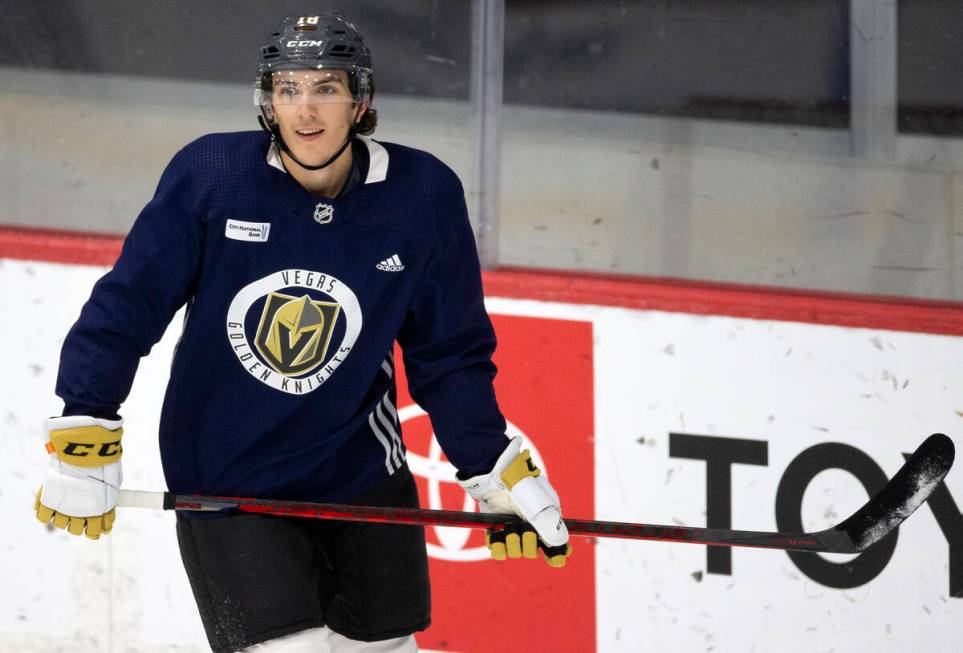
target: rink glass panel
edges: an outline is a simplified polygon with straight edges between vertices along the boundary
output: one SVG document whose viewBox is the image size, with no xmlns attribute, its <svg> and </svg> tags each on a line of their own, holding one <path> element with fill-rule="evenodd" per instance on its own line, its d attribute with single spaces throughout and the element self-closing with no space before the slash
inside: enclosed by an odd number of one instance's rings
<svg viewBox="0 0 963 653">
<path fill-rule="evenodd" d="M 0 41 L 0 120 L 4 155 L 0 160 L 0 190 L 6 199 L 0 213 L 0 223 L 124 234 L 150 196 L 164 167 L 178 149 L 205 133 L 260 129 L 252 96 L 258 48 L 283 16 L 304 12 L 347 11 L 372 50 L 376 87 L 374 106 L 380 113 L 375 138 L 430 150 L 456 170 L 471 195 L 471 135 L 468 106 L 471 35 L 470 2 L 341 3 L 292 1 L 257 3 L 229 0 L 201 3 L 182 0 L 163 2 L 107 0 L 95 3 L 59 0 L 41 3 L 13 0 L 5 5 Z"/>
<path fill-rule="evenodd" d="M 908 137 L 897 131 L 897 45 L 906 41 L 895 3 L 857 0 L 841 2 L 566 3 L 563 10 L 541 2 L 510 2 L 506 8 L 506 62 L 499 264 L 517 266 L 911 297 L 958 299 L 963 296 L 958 261 L 959 141 L 951 137 Z M 950 36 L 928 46 L 944 58 L 939 48 L 960 35 Z M 952 88 L 934 101 L 953 106 Z M 940 29 L 952 31 L 958 22 L 941 21 Z"/>
<path fill-rule="evenodd" d="M 550 2 L 525 0 L 503 3 L 504 63 L 500 172 L 495 181 L 478 176 L 476 124 L 472 119 L 472 1 L 352 4 L 349 11 L 373 48 L 380 124 L 375 137 L 430 150 L 454 168 L 465 184 L 474 225 L 497 221 L 489 266 L 515 266 L 926 298 L 960 299 L 960 195 L 959 92 L 953 78 L 959 9 L 952 2 L 845 0 L 811 3 L 747 0 L 743 2 Z M 279 16 L 304 9 L 298 1 L 264 5 L 242 2 L 30 2 L 8 2 L 0 35 L 0 128 L 6 156 L 0 158 L 1 223 L 123 234 L 152 193 L 162 168 L 177 149 L 205 132 L 257 129 L 249 91 L 256 47 Z M 498 196 L 497 215 L 480 215 L 478 196 L 488 188 Z M 332 1 L 311 4 L 318 12 L 339 8 Z"/>
</svg>

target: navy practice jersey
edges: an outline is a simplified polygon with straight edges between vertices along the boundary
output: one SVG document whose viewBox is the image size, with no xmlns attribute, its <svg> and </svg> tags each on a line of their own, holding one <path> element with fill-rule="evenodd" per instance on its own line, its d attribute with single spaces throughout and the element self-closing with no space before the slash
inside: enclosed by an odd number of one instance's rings
<svg viewBox="0 0 963 653">
<path fill-rule="evenodd" d="M 267 157 L 270 141 L 264 132 L 207 135 L 178 152 L 165 171 L 154 196 L 133 225 L 115 267 L 98 281 L 63 346 L 56 393 L 65 400 L 65 414 L 115 415 L 129 392 L 140 357 L 149 353 L 180 306 L 188 306 L 161 413 L 160 450 L 170 491 L 323 501 L 348 501 L 392 474 L 404 463 L 405 450 L 396 408 L 393 345 L 401 343 L 411 396 L 428 412 L 440 444 L 453 464 L 465 474 L 487 472 L 506 445 L 505 422 L 497 407 L 492 384 L 495 337 L 484 307 L 478 259 L 459 180 L 449 168 L 425 152 L 363 138 L 369 161 L 364 179 L 334 199 L 314 197 Z"/>
</svg>

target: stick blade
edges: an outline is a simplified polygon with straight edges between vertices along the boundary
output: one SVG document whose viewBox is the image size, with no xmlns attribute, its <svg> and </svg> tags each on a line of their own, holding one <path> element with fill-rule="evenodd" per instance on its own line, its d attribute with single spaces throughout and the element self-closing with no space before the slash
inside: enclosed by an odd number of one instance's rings
<svg viewBox="0 0 963 653">
<path fill-rule="evenodd" d="M 882 539 L 912 514 L 930 496 L 952 467 L 955 455 L 955 448 L 951 439 L 945 435 L 937 433 L 930 436 L 923 442 L 894 476 L 869 502 L 840 524 L 819 534 L 838 542 L 841 538 L 846 541 L 848 552 L 857 553 L 865 550 Z"/>
</svg>

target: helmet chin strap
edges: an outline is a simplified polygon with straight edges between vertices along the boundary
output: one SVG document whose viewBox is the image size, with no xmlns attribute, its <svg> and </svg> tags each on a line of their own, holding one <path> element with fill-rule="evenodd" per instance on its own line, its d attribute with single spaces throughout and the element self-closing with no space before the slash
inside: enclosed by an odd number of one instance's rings
<svg viewBox="0 0 963 653">
<path fill-rule="evenodd" d="M 318 165 L 309 165 L 300 161 L 289 148 L 281 135 L 279 126 L 275 123 L 270 125 L 264 116 L 265 109 L 261 107 L 261 115 L 258 116 L 258 120 L 261 127 L 271 135 L 272 141 L 298 165 L 303 168 L 310 171 L 315 171 L 323 169 L 335 162 L 343 153 L 350 143 L 355 133 L 355 126 L 357 122 L 359 112 L 363 105 L 359 103 L 358 108 L 356 108 L 351 128 L 350 127 L 344 141 L 337 151 L 324 162 Z"/>
</svg>

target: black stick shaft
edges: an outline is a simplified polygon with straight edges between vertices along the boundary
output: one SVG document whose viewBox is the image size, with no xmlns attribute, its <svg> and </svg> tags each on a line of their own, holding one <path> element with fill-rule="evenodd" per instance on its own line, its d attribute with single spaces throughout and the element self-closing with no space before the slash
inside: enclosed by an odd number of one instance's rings
<svg viewBox="0 0 963 653">
<path fill-rule="evenodd" d="M 571 535 L 679 542 L 736 547 L 751 547 L 831 553 L 858 553 L 875 544 L 916 510 L 942 481 L 952 465 L 955 453 L 953 442 L 945 435 L 935 434 L 926 439 L 882 490 L 854 514 L 836 526 L 816 533 L 786 533 L 569 519 L 564 520 Z M 149 493 L 121 490 L 120 505 L 160 508 L 169 509 L 195 511 L 225 511 L 236 510 L 253 513 L 307 518 L 433 526 L 448 526 L 485 529 L 502 527 L 522 521 L 513 516 L 437 510 L 362 506 L 243 498 Z"/>
<path fill-rule="evenodd" d="M 465 527 L 482 529 L 502 527 L 522 521 L 515 516 L 440 510 L 380 507 L 190 495 L 171 495 L 165 502 L 165 508 L 178 510 L 211 511 L 236 510 L 253 513 L 307 518 L 433 526 Z M 832 550 L 813 535 L 677 526 L 573 519 L 564 519 L 570 535 L 577 536 L 649 540 L 730 546 L 819 551 Z"/>
</svg>

